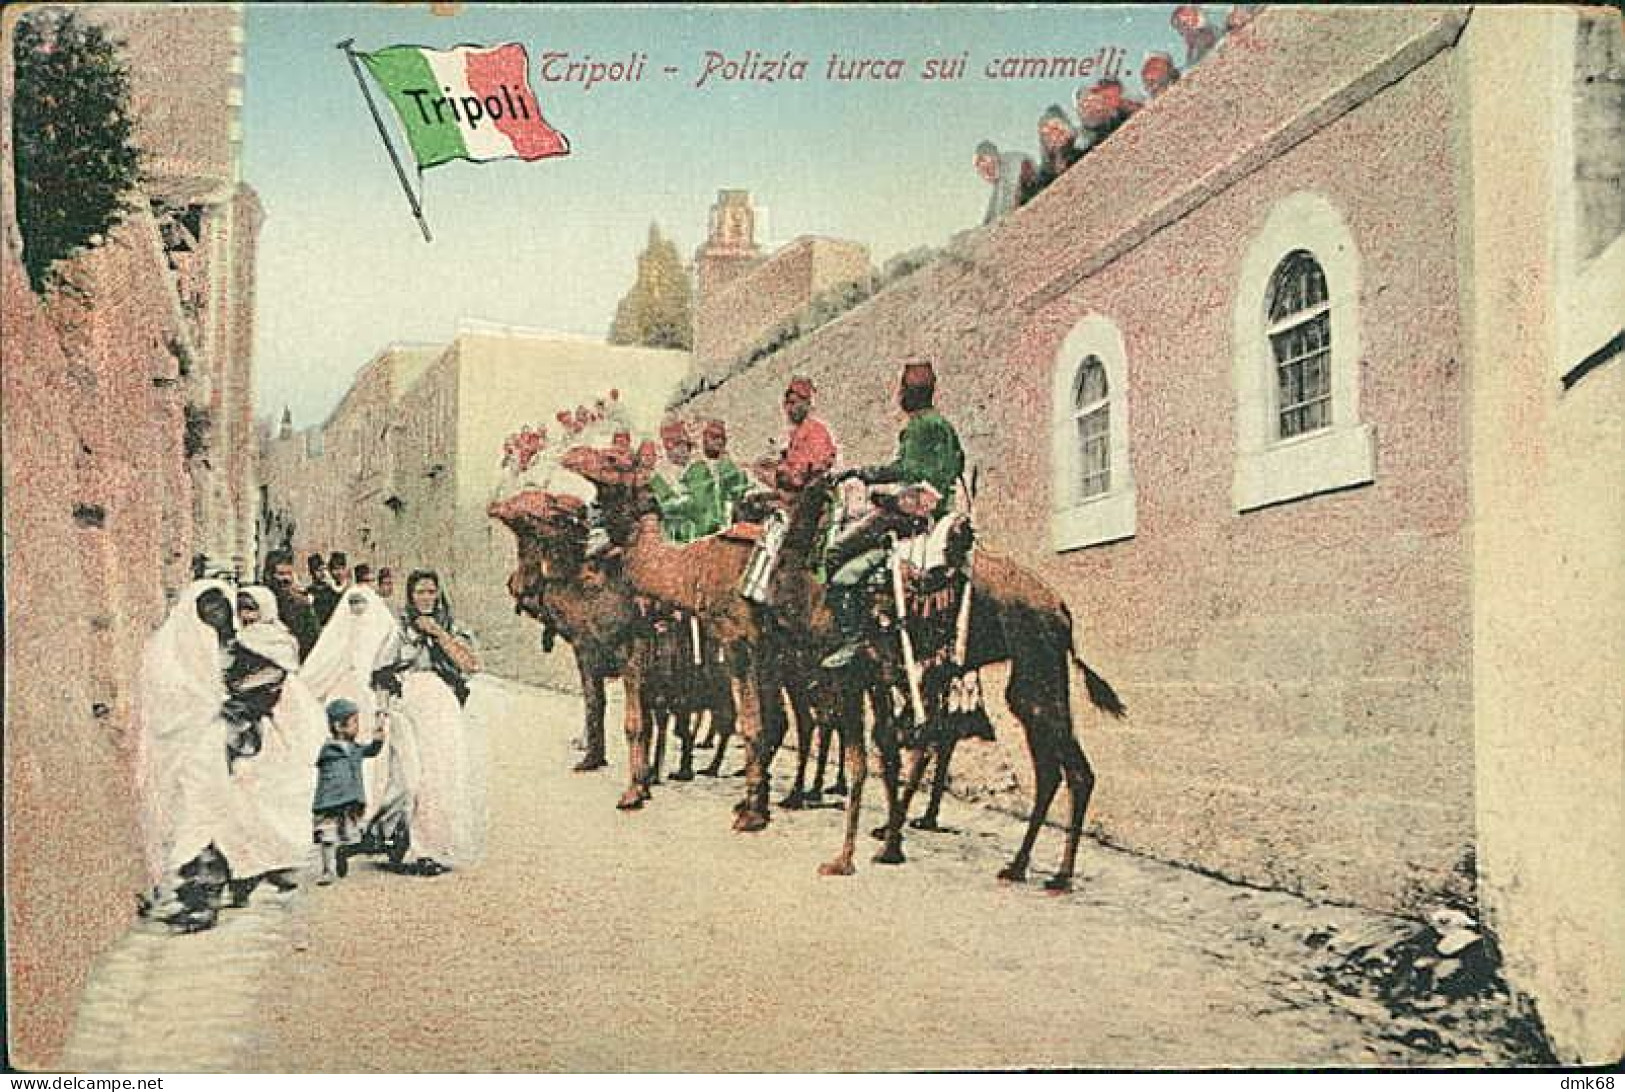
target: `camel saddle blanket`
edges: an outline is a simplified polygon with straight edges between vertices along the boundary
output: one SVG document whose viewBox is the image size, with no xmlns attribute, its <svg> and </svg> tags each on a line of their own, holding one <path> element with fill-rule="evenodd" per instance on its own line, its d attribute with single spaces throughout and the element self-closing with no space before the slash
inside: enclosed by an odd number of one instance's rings
<svg viewBox="0 0 1625 1092">
<path fill-rule="evenodd" d="M 954 511 L 937 520 L 926 533 L 898 541 L 893 550 L 893 561 L 899 560 L 907 567 L 919 572 L 927 572 L 956 566 L 963 563 L 963 557 L 951 555 L 964 549 L 963 543 L 970 530 L 968 516 Z"/>
</svg>

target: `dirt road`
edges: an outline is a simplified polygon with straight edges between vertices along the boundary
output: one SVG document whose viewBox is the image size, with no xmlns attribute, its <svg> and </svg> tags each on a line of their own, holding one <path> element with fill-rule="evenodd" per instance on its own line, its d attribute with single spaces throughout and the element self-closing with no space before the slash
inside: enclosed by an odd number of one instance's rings
<svg viewBox="0 0 1625 1092">
<path fill-rule="evenodd" d="M 661 786 L 645 811 L 620 814 L 613 807 L 625 766 L 586 776 L 568 772 L 580 703 L 568 697 L 509 685 L 481 695 L 493 749 L 488 855 L 477 868 L 430 879 L 391 875 L 363 862 L 338 886 L 311 890 L 286 956 L 268 975 L 246 1068 L 281 1070 L 786 1070 L 793 1071 L 1074 1067 L 1368 1066 L 1463 1062 L 1407 1049 L 1382 1007 L 1330 995 L 1306 966 L 1303 929 L 1384 930 L 1392 921 L 1227 884 L 1086 843 L 1077 893 L 1062 898 L 994 881 L 994 873 L 1020 838 L 1017 821 L 951 802 L 943 817 L 961 833 L 912 837 L 906 867 L 863 864 L 854 878 L 820 878 L 815 868 L 837 845 L 838 811 L 779 812 L 765 833 L 738 836 L 728 826 L 737 780 Z M 1059 851 L 1058 833 L 1039 842 L 1041 866 Z"/>
</svg>

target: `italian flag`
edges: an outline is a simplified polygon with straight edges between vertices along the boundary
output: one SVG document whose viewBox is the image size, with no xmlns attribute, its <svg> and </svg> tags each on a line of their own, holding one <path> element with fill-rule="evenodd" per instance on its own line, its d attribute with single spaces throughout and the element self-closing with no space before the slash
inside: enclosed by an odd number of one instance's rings
<svg viewBox="0 0 1625 1092">
<path fill-rule="evenodd" d="M 386 93 L 400 119 L 420 169 L 459 159 L 478 162 L 508 158 L 534 160 L 569 154 L 569 144 L 565 135 L 548 125 L 528 82 L 528 58 L 522 44 L 509 43 L 493 47 L 459 46 L 445 51 L 400 45 L 368 53 L 356 53 Z"/>
</svg>

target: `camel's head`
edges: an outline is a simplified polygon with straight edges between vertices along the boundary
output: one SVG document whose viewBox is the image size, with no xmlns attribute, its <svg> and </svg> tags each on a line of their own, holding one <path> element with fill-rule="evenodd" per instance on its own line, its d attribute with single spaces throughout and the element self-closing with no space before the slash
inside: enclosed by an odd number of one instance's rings
<svg viewBox="0 0 1625 1092">
<path fill-rule="evenodd" d="M 584 559 L 587 533 L 586 504 L 577 497 L 534 490 L 526 490 L 512 496 L 495 501 L 488 506 L 488 514 L 514 531 L 518 548 L 518 567 L 508 580 L 508 589 L 518 602 L 518 608 L 524 611 L 540 605 L 530 603 L 545 582 L 571 579 L 578 576 Z"/>
</svg>

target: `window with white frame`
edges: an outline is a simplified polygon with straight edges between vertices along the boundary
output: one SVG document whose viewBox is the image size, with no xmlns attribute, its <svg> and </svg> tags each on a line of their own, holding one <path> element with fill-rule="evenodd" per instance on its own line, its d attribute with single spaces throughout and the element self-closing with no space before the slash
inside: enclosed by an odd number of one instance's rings
<svg viewBox="0 0 1625 1092">
<path fill-rule="evenodd" d="M 1237 511 L 1246 511 L 1374 481 L 1375 431 L 1361 420 L 1359 408 L 1359 260 L 1353 237 L 1338 210 L 1320 194 L 1300 191 L 1281 200 L 1271 210 L 1243 256 L 1232 315 L 1233 373 L 1237 402 L 1237 450 L 1232 496 Z"/>
<path fill-rule="evenodd" d="M 1052 420 L 1051 537 L 1055 550 L 1069 550 L 1121 540 L 1134 535 L 1136 511 L 1128 441 L 1129 408 L 1126 355 L 1122 335 L 1111 321 L 1097 314 L 1081 319 L 1064 341 L 1055 357 L 1052 388 L 1053 412 Z"/>
</svg>

